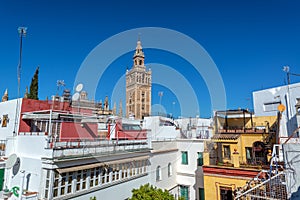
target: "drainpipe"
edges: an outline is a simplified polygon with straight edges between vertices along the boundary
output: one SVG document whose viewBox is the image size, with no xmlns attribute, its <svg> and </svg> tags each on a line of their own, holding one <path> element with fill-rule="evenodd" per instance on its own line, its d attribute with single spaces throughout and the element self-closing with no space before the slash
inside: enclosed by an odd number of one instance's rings
<svg viewBox="0 0 300 200">
<path fill-rule="evenodd" d="M 21 178 L 20 187 L 20 191 L 18 199 L 21 200 L 22 200 L 23 191 L 24 181 L 25 174 L 25 170 L 20 170 L 21 175 L 20 173 Z"/>
</svg>

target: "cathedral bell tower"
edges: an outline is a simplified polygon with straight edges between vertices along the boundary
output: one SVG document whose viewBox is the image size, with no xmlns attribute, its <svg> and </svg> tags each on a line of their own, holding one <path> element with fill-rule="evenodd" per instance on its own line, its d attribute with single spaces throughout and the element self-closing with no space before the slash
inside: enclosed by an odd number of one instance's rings
<svg viewBox="0 0 300 200">
<path fill-rule="evenodd" d="M 151 70 L 146 71 L 146 67 L 144 64 L 144 60 L 145 58 L 140 39 L 137 42 L 136 49 L 133 58 L 133 65 L 131 70 L 126 70 L 126 117 L 130 117 L 133 116 L 137 119 L 142 119 L 146 116 L 150 116 L 151 112 Z"/>
</svg>

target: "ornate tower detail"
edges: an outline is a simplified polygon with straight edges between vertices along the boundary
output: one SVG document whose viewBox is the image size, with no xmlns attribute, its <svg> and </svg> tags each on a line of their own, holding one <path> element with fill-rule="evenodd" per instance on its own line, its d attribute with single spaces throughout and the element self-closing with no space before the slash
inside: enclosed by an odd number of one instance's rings
<svg viewBox="0 0 300 200">
<path fill-rule="evenodd" d="M 123 111 L 122 106 L 122 102 L 120 99 L 119 106 L 119 110 L 118 115 L 119 117 L 123 117 Z"/>
<path fill-rule="evenodd" d="M 104 109 L 105 111 L 109 110 L 108 96 L 105 97 L 104 105 Z"/>
<path fill-rule="evenodd" d="M 8 89 L 6 89 L 3 96 L 2 97 L 2 102 L 8 101 Z"/>
<path fill-rule="evenodd" d="M 113 115 L 116 115 L 117 111 L 116 102 L 114 102 L 114 104 L 112 112 Z"/>
<path fill-rule="evenodd" d="M 24 93 L 24 98 L 27 99 L 28 97 L 28 93 L 29 95 L 28 91 L 28 87 L 26 85 L 25 95 Z"/>
<path fill-rule="evenodd" d="M 135 52 L 133 58 L 133 65 L 131 70 L 126 70 L 126 117 L 133 116 L 138 119 L 142 119 L 142 118 L 151 114 L 151 70 L 147 71 L 144 62 L 145 58 L 140 39 L 138 40 Z"/>
</svg>

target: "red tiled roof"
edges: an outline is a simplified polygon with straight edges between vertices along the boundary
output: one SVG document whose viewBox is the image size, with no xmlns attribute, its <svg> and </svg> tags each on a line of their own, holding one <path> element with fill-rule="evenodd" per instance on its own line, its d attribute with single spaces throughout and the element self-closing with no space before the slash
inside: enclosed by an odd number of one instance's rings
<svg viewBox="0 0 300 200">
<path fill-rule="evenodd" d="M 235 140 L 239 138 L 240 136 L 240 134 L 228 134 L 222 133 L 224 134 L 216 134 L 211 138 L 214 140 Z"/>
</svg>

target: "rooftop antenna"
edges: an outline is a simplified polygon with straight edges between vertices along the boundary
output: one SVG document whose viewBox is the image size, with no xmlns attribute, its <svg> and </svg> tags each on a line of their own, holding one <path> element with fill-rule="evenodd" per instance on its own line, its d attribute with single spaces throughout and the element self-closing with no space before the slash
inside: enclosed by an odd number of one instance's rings
<svg viewBox="0 0 300 200">
<path fill-rule="evenodd" d="M 287 73 L 287 80 L 289 86 L 290 83 L 290 67 L 288 66 L 284 66 L 283 69 L 283 71 Z"/>
<path fill-rule="evenodd" d="M 18 30 L 18 32 L 20 36 L 20 45 L 19 60 L 18 68 L 17 72 L 18 78 L 18 99 L 20 96 L 20 87 L 21 73 L 22 57 L 22 45 L 23 37 L 25 37 L 27 32 L 27 27 L 19 27 Z"/>
<path fill-rule="evenodd" d="M 58 95 L 60 87 L 63 86 L 65 86 L 66 85 L 64 81 L 65 80 L 57 80 L 57 95 Z"/>
<path fill-rule="evenodd" d="M 20 27 L 19 26 L 18 31 L 20 38 L 20 44 L 19 61 L 17 70 L 18 88 L 18 93 L 16 109 L 15 118 L 13 134 L 15 137 L 16 133 L 16 129 L 18 124 L 19 108 L 20 89 L 21 79 L 21 75 L 22 57 L 22 49 L 23 37 L 25 37 L 27 33 L 27 27 Z"/>
<path fill-rule="evenodd" d="M 75 94 L 72 95 L 72 101 L 78 101 L 78 112 L 80 112 L 80 92 L 81 92 L 83 88 L 83 84 L 81 83 L 80 83 L 76 86 L 75 91 L 76 91 Z"/>
</svg>

